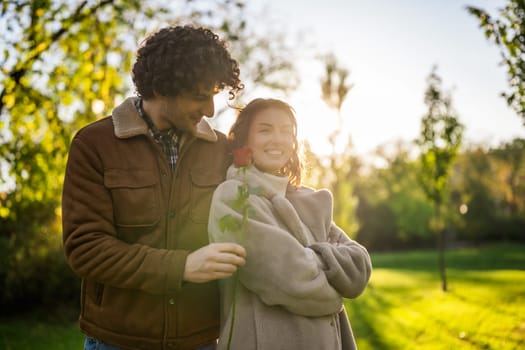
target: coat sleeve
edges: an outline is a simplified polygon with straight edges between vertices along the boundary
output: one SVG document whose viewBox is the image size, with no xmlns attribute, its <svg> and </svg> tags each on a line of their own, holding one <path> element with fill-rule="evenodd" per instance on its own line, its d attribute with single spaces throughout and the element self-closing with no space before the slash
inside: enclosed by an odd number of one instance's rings
<svg viewBox="0 0 525 350">
<path fill-rule="evenodd" d="M 259 296 L 266 305 L 280 305 L 293 313 L 305 316 L 321 316 L 338 313 L 342 307 L 342 298 L 330 284 L 321 268 L 314 254 L 298 242 L 296 238 L 277 222 L 272 207 L 266 198 L 254 195 L 250 196 L 250 203 L 254 208 L 254 215 L 248 219 L 244 232 L 240 230 L 235 232 L 229 231 L 222 232 L 219 223 L 222 217 L 229 215 L 235 220 L 240 221 L 242 216 L 232 208 L 231 204 L 237 191 L 238 182 L 230 180 L 219 186 L 214 195 L 211 208 L 209 224 L 210 240 L 216 242 L 236 242 L 244 246 L 247 251 L 246 265 L 239 270 L 240 281 L 248 289 Z"/>
<path fill-rule="evenodd" d="M 350 239 L 345 232 L 332 222 L 329 229 L 328 238 L 328 242 L 316 242 L 309 247 L 316 252 L 323 264 L 323 270 L 330 283 L 343 297 L 350 298 L 354 298 L 360 295 L 366 287 L 371 276 L 372 266 L 369 254 L 365 248 L 355 241 Z"/>
<path fill-rule="evenodd" d="M 71 144 L 64 182 L 62 203 L 63 239 L 65 254 L 70 266 L 80 277 L 117 287 L 140 290 L 153 294 L 167 294 L 181 286 L 187 251 L 177 250 L 157 249 L 141 244 L 131 244 L 118 239 L 114 219 L 114 209 L 110 192 L 104 185 L 104 167 L 94 144 L 87 143 L 77 136 Z"/>
<path fill-rule="evenodd" d="M 370 257 L 366 249 L 361 245 L 348 237 L 346 233 L 333 222 L 333 201 L 331 193 L 326 190 L 314 190 L 306 188 L 300 188 L 299 190 L 288 192 L 287 197 L 291 202 L 302 220 L 310 229 L 316 240 L 308 246 L 315 251 L 321 262 L 323 271 L 330 283 L 344 298 L 355 298 L 363 292 L 370 278 L 372 269 Z"/>
</svg>

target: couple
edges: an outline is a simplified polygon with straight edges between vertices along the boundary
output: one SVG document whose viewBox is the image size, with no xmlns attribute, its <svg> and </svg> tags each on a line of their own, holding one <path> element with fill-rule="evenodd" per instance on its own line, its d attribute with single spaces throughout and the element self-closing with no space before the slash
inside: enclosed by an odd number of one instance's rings
<svg viewBox="0 0 525 350">
<path fill-rule="evenodd" d="M 342 303 L 342 297 L 356 298 L 364 289 L 372 272 L 367 250 L 351 239 L 332 222 L 332 202 L 330 192 L 300 187 L 301 165 L 298 155 L 297 127 L 293 109 L 283 101 L 257 98 L 241 109 L 228 137 L 213 129 L 202 117 L 214 115 L 214 94 L 228 87 L 232 99 L 242 87 L 237 60 L 232 59 L 223 42 L 211 30 L 187 26 L 163 28 L 148 37 L 140 47 L 133 69 L 133 79 L 138 97 L 128 99 L 113 110 L 111 116 L 92 123 L 79 131 L 71 144 L 64 183 L 62 207 L 65 254 L 72 269 L 82 278 L 80 328 L 86 334 L 85 349 L 225 349 L 232 330 L 231 349 L 355 349 L 355 343 Z M 222 223 L 226 217 L 238 222 L 244 220 L 236 205 L 239 189 L 245 182 L 256 191 L 247 198 L 251 211 L 242 230 L 226 229 Z M 239 149 L 245 152 L 244 164 L 232 163 L 231 153 L 239 154 Z"/>
</svg>

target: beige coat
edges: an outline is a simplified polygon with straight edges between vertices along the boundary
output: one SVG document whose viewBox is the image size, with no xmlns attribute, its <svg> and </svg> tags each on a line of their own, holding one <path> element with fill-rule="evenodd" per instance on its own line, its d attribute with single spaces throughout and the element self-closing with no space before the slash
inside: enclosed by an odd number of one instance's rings
<svg viewBox="0 0 525 350">
<path fill-rule="evenodd" d="M 365 289 L 371 274 L 371 261 L 365 248 L 350 238 L 332 222 L 332 196 L 327 190 L 315 191 L 305 187 L 296 189 L 288 185 L 287 178 L 265 174 L 252 167 L 246 173 L 250 186 L 259 188 L 261 195 L 251 195 L 249 201 L 255 210 L 248 221 L 246 232 L 221 232 L 219 221 L 225 215 L 231 215 L 239 221 L 242 216 L 231 208 L 236 196 L 238 187 L 243 181 L 242 175 L 233 166 L 228 169 L 227 181 L 219 186 L 213 195 L 209 224 L 210 240 L 218 242 L 236 241 L 244 245 L 247 250 L 247 264 L 240 269 L 232 346 L 236 350 L 317 349 L 328 350 L 356 348 L 351 329 L 342 304 L 343 297 L 355 298 Z M 221 334 L 218 349 L 225 349 L 232 320 L 231 308 L 234 284 L 234 278 L 221 281 Z"/>
<path fill-rule="evenodd" d="M 85 334 L 125 349 L 191 349 L 213 341 L 219 336 L 219 289 L 217 283 L 182 283 L 187 254 L 208 244 L 207 224 L 211 199 L 214 189 L 224 180 L 227 167 L 231 160 L 227 155 L 225 135 L 215 132 L 204 119 L 199 123 L 195 135 L 184 135 L 175 171 L 172 175 L 165 154 L 152 138 L 144 121 L 137 112 L 132 99 L 127 99 L 113 111 L 112 117 L 105 118 L 88 125 L 78 132 L 71 144 L 63 191 L 63 233 L 65 254 L 73 270 L 82 278 L 80 326 Z"/>
</svg>

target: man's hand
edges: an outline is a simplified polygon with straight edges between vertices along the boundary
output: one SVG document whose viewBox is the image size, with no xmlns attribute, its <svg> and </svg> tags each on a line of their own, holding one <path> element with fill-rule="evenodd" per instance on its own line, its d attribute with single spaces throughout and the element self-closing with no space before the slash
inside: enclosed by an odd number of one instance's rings
<svg viewBox="0 0 525 350">
<path fill-rule="evenodd" d="M 246 251 L 243 247 L 235 243 L 212 243 L 189 254 L 187 258 L 184 274 L 184 280 L 189 282 L 200 283 L 218 279 L 226 278 L 230 276 L 236 271 L 238 267 L 245 264 Z"/>
</svg>

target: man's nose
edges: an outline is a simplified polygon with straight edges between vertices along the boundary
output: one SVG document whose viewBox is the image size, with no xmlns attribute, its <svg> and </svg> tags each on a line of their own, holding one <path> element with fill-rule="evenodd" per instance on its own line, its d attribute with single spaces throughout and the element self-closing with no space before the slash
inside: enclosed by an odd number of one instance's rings
<svg viewBox="0 0 525 350">
<path fill-rule="evenodd" d="M 202 103 L 204 104 L 203 105 L 201 113 L 205 116 L 210 117 L 210 118 L 214 116 L 214 102 L 213 98 L 211 98 L 207 101 Z"/>
</svg>

